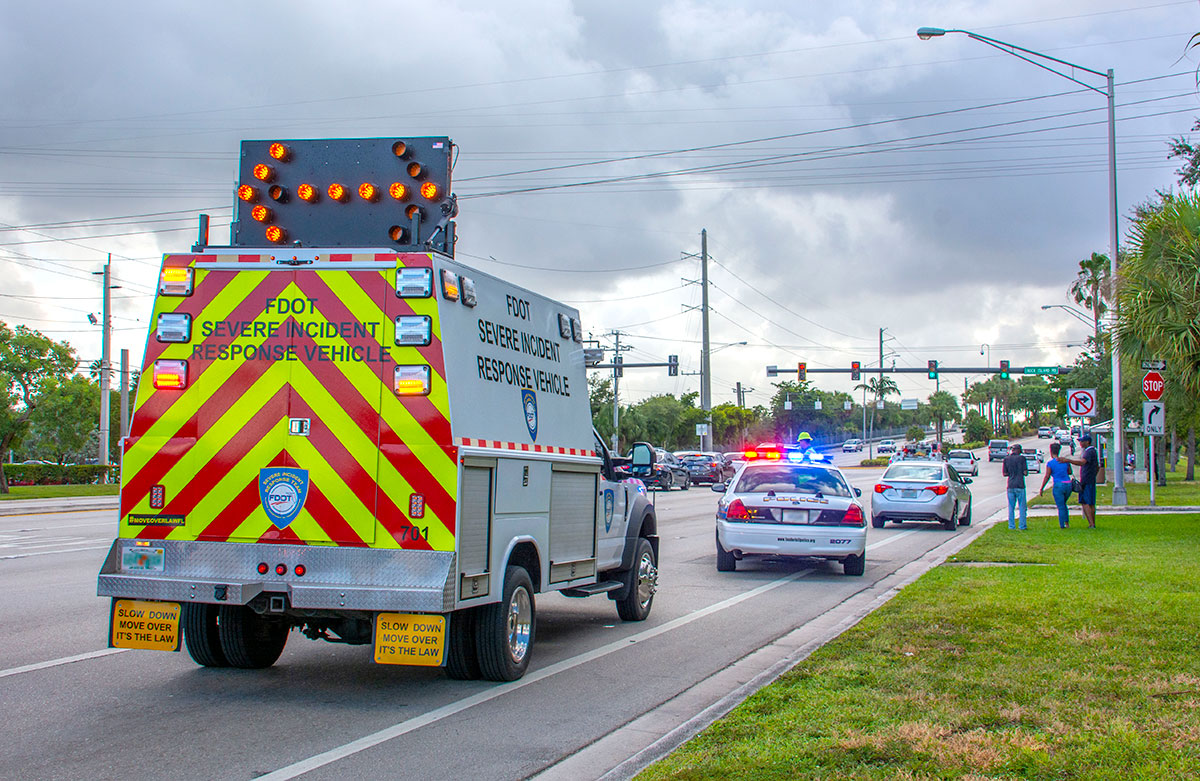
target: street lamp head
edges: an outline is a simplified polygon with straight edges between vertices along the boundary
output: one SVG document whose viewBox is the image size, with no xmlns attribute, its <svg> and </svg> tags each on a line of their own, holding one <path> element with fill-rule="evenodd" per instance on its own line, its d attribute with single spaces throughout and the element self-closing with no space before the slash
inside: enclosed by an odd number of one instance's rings
<svg viewBox="0 0 1200 781">
<path fill-rule="evenodd" d="M 917 30 L 917 36 L 922 40 L 928 40 L 933 37 L 939 37 L 944 35 L 947 31 L 941 28 L 927 27 L 922 27 Z"/>
<path fill-rule="evenodd" d="M 1047 310 L 1053 307 L 1055 305 L 1042 305 L 1041 308 L 1043 310 Z"/>
</svg>

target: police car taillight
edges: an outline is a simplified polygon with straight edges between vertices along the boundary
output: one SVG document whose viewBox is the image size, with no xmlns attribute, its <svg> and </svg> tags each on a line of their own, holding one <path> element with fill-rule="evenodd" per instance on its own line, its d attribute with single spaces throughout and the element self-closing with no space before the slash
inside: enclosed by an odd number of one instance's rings
<svg viewBox="0 0 1200 781">
<path fill-rule="evenodd" d="M 861 526 L 865 526 L 865 519 L 861 508 L 856 504 L 851 503 L 846 511 L 841 521 L 842 525 Z"/>
<path fill-rule="evenodd" d="M 412 316 L 396 316 L 395 321 L 395 345 L 400 346 L 426 346 L 431 343 L 432 329 L 432 318 L 424 315 L 416 315 Z"/>
<path fill-rule="evenodd" d="M 739 520 L 750 519 L 751 515 L 743 503 L 741 499 L 735 499 L 728 507 L 726 511 L 726 518 L 729 519 Z"/>
<path fill-rule="evenodd" d="M 153 387 L 157 389 L 185 389 L 187 384 L 187 362 L 182 360 L 156 360 L 153 367 Z"/>
<path fill-rule="evenodd" d="M 447 269 L 443 269 L 441 273 L 441 282 L 442 294 L 445 299 L 452 301 L 457 301 L 460 295 L 459 278 L 457 274 Z"/>
<path fill-rule="evenodd" d="M 190 314 L 176 313 L 160 313 L 157 318 L 156 331 L 156 337 L 159 342 L 170 343 L 185 343 L 190 341 L 192 318 Z"/>
<path fill-rule="evenodd" d="M 159 294 L 167 296 L 189 296 L 193 293 L 194 279 L 194 269 L 190 267 L 168 267 L 162 269 L 160 275 Z"/>
<path fill-rule="evenodd" d="M 430 394 L 431 380 L 431 371 L 429 365 L 396 365 L 394 372 L 394 391 L 399 396 L 421 396 Z"/>
<path fill-rule="evenodd" d="M 400 298 L 427 298 L 432 295 L 433 279 L 432 268 L 398 268 L 396 282 L 396 295 Z"/>
</svg>

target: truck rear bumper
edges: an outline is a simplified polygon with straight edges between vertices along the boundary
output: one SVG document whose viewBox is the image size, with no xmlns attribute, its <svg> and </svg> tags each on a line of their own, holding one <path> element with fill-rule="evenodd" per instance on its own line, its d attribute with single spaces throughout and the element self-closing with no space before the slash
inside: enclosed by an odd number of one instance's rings
<svg viewBox="0 0 1200 781">
<path fill-rule="evenodd" d="M 115 540 L 98 577 L 97 595 L 135 599 L 224 604 L 247 604 L 262 594 L 286 596 L 288 607 L 297 610 L 447 612 L 454 607 L 453 573 L 455 553 L 449 552 L 238 543 L 175 541 L 151 541 L 149 548 L 163 548 L 162 571 L 126 570 L 122 565 L 125 549 L 137 547 L 134 540 Z M 259 574 L 258 567 L 267 564 L 267 575 Z M 296 565 L 302 565 L 303 576 L 296 574 Z M 282 565 L 285 574 L 276 574 L 276 568 Z"/>
</svg>

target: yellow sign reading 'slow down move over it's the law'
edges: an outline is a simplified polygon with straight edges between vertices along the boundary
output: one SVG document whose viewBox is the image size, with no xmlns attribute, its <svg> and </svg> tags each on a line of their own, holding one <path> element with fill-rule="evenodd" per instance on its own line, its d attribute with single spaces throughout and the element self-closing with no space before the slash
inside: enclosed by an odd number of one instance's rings
<svg viewBox="0 0 1200 781">
<path fill-rule="evenodd" d="M 443 664 L 446 632 L 446 616 L 432 614 L 379 613 L 376 618 L 375 631 L 375 659 L 377 663 L 425 666 L 439 666 Z"/>
</svg>

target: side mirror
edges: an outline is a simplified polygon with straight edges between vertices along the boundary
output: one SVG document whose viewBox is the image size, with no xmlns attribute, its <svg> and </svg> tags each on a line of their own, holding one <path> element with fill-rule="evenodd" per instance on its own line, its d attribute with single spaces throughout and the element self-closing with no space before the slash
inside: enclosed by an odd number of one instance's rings
<svg viewBox="0 0 1200 781">
<path fill-rule="evenodd" d="M 856 497 L 861 497 L 862 495 L 862 491 L 859 487 L 854 487 L 854 492 Z"/>
<path fill-rule="evenodd" d="M 637 442 L 633 444 L 631 458 L 631 470 L 634 475 L 650 475 L 656 462 L 656 453 L 653 447 L 649 443 L 643 442 Z"/>
<path fill-rule="evenodd" d="M 962 482 L 965 484 L 970 484 L 973 482 L 972 478 L 962 478 Z"/>
<path fill-rule="evenodd" d="M 715 483 L 711 485 L 711 490 L 718 493 L 722 493 L 726 492 L 727 488 L 726 483 Z"/>
</svg>

